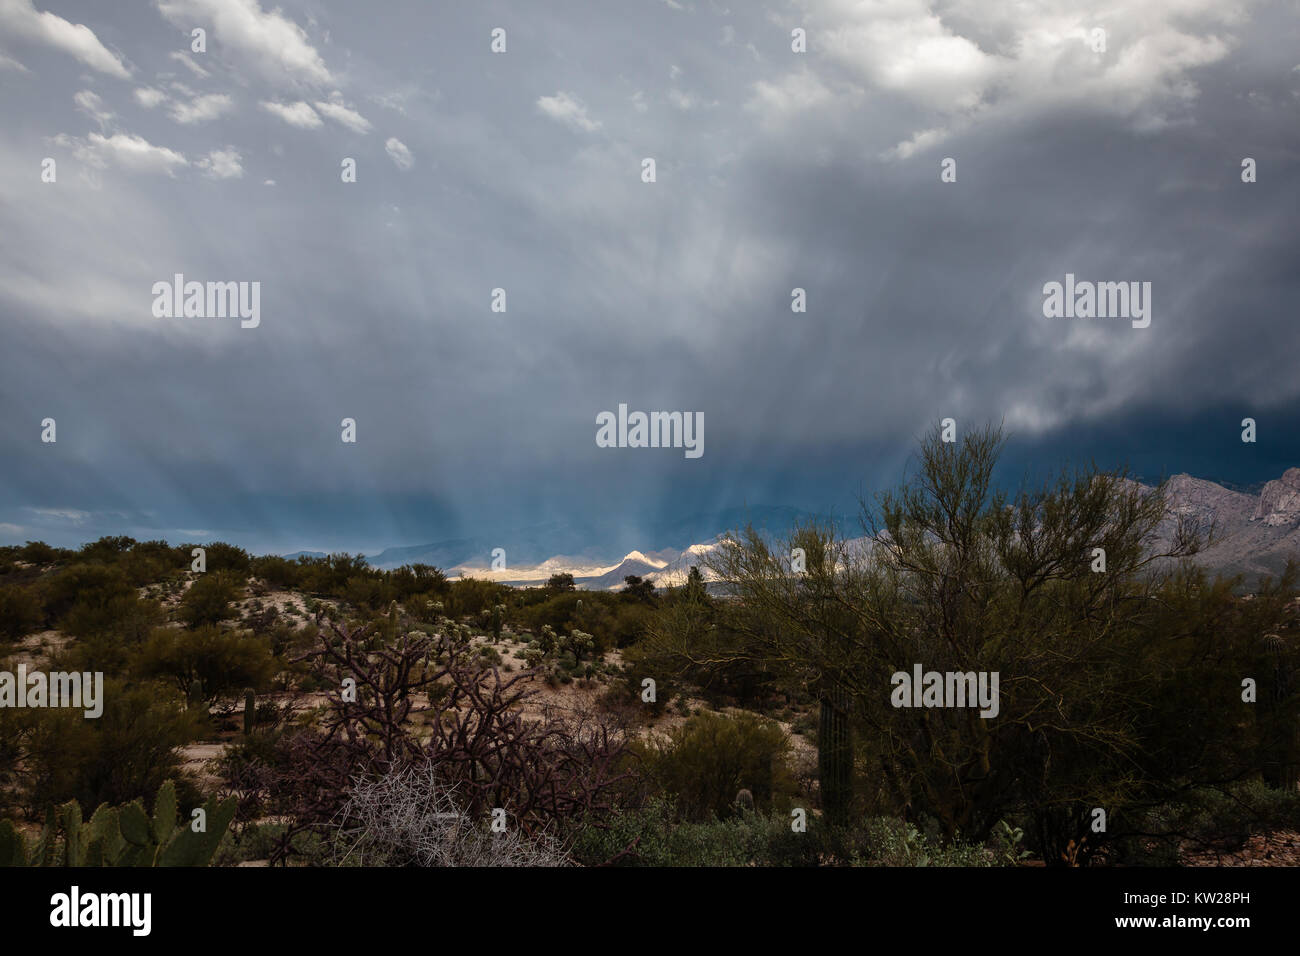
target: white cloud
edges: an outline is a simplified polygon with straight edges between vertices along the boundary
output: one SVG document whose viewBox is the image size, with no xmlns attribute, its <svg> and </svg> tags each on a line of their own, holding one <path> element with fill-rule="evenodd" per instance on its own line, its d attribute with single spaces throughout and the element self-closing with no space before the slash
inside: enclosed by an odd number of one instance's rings
<svg viewBox="0 0 1300 956">
<path fill-rule="evenodd" d="M 358 112 L 344 104 L 340 93 L 336 92 L 332 94 L 329 102 L 316 101 L 315 107 L 321 114 L 358 134 L 367 134 L 372 128 L 372 124 Z"/>
<path fill-rule="evenodd" d="M 674 87 L 668 92 L 668 100 L 673 107 L 681 111 L 689 111 L 705 105 L 699 96 L 691 92 L 686 92 Z M 716 106 L 719 104 L 715 101 L 707 105 Z"/>
<path fill-rule="evenodd" d="M 179 62 L 189 69 L 196 76 L 202 79 L 207 79 L 210 75 L 208 70 L 196 63 L 190 55 L 182 51 L 172 51 L 169 55 L 170 58 Z"/>
<path fill-rule="evenodd" d="M 32 0 L 0 0 L 0 26 L 6 32 L 32 41 L 44 43 L 71 55 L 97 71 L 122 79 L 129 78 L 129 72 L 122 60 L 108 50 L 98 39 L 92 30 L 81 24 L 74 24 L 56 15 L 35 10 Z"/>
<path fill-rule="evenodd" d="M 205 94 L 194 98 L 189 103 L 177 102 L 172 104 L 169 111 L 171 116 L 176 122 L 186 125 L 191 125 L 210 121 L 230 111 L 233 107 L 233 99 L 228 94 Z"/>
<path fill-rule="evenodd" d="M 390 137 L 385 144 L 385 151 L 401 171 L 410 170 L 414 164 L 414 158 L 408 147 L 395 137 Z"/>
<path fill-rule="evenodd" d="M 602 125 L 588 117 L 587 107 L 566 92 L 559 91 L 553 96 L 541 96 L 537 101 L 537 107 L 544 114 L 572 128 L 591 133 Z"/>
<path fill-rule="evenodd" d="M 242 178 L 243 170 L 241 163 L 241 154 L 231 146 L 223 150 L 214 150 L 205 157 L 197 161 L 196 165 L 203 170 L 208 177 L 214 179 L 223 179 Z"/>
<path fill-rule="evenodd" d="M 0 69 L 12 70 L 25 73 L 30 72 L 22 63 L 0 52 Z"/>
<path fill-rule="evenodd" d="M 212 32 L 219 37 L 223 48 L 237 54 L 250 66 L 272 82 L 281 83 L 287 78 L 292 84 L 322 86 L 333 82 L 321 56 L 311 43 L 304 30 L 277 9 L 266 12 L 257 0 L 158 0 L 159 11 L 173 24 L 188 29 L 199 23 L 212 25 Z"/>
<path fill-rule="evenodd" d="M 1041 115 L 1067 108 L 1121 116 L 1138 132 L 1165 128 L 1199 95 L 1191 71 L 1222 60 L 1237 42 L 1228 30 L 1245 20 L 1244 6 L 1209 0 L 1160 0 L 1118 7 L 1098 0 L 1046 0 L 975 10 L 960 2 L 940 18 L 930 0 L 890 0 L 868 4 L 849 0 L 800 0 L 807 23 L 825 24 L 809 39 L 821 55 L 800 66 L 817 74 L 811 81 L 789 77 L 757 82 L 751 106 L 773 121 L 803 101 L 803 109 L 839 101 L 844 90 L 876 89 L 903 99 L 919 122 L 899 131 L 903 139 L 885 155 L 904 157 L 934 145 L 975 121 Z M 1095 51 L 1090 42 L 1094 27 L 1106 30 L 1106 51 Z M 798 96 L 800 83 L 809 94 L 817 83 L 831 95 Z"/>
<path fill-rule="evenodd" d="M 76 509 L 60 509 L 35 507 L 25 509 L 42 517 L 68 521 L 78 524 L 82 523 L 91 517 L 91 512 Z"/>
<path fill-rule="evenodd" d="M 1005 65 L 999 56 L 984 52 L 975 42 L 952 31 L 924 0 L 901 0 L 892 4 L 854 7 L 833 3 L 835 26 L 818 33 L 816 49 L 878 88 L 902 93 L 921 105 L 940 110 L 967 110 L 980 102 L 991 83 L 1003 73 Z M 1022 15 L 1024 21 L 1032 20 L 1032 14 Z"/>
<path fill-rule="evenodd" d="M 272 186 L 276 185 L 276 181 L 273 179 L 264 180 L 263 185 L 268 186 Z"/>
<path fill-rule="evenodd" d="M 167 99 L 166 94 L 162 91 L 152 87 L 142 87 L 135 90 L 133 95 L 137 102 L 146 109 L 152 109 Z"/>
<path fill-rule="evenodd" d="M 88 115 L 103 129 L 115 114 L 105 109 L 101 98 L 91 90 L 82 90 L 74 95 L 74 102 L 79 109 Z"/>
<path fill-rule="evenodd" d="M 922 152 L 935 146 L 949 138 L 952 131 L 941 127 L 918 131 L 908 139 L 897 144 L 883 154 L 884 158 L 906 159 L 918 152 Z"/>
<path fill-rule="evenodd" d="M 268 101 L 262 101 L 261 106 L 267 111 L 279 117 L 291 125 L 304 129 L 313 129 L 322 126 L 322 121 L 310 104 L 302 101 L 290 104 L 285 104 Z"/>
<path fill-rule="evenodd" d="M 766 114 L 769 118 L 806 111 L 828 102 L 832 99 L 831 90 L 811 71 L 806 70 L 786 75 L 774 81 L 759 80 L 755 85 L 753 98 L 746 104 L 747 108 Z"/>
<path fill-rule="evenodd" d="M 117 133 L 107 137 L 92 131 L 84 140 L 62 134 L 53 138 L 55 143 L 74 150 L 74 156 L 93 167 L 102 169 L 111 162 L 125 169 L 143 172 L 161 172 L 172 176 L 174 169 L 189 165 L 184 155 L 165 147 L 153 145 L 142 137 L 131 134 Z"/>
</svg>

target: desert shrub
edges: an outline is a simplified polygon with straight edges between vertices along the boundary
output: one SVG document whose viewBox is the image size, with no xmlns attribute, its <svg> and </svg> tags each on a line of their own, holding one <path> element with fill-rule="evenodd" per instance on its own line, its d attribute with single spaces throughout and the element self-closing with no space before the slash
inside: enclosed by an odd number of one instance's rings
<svg viewBox="0 0 1300 956">
<path fill-rule="evenodd" d="M 472 819 L 454 789 L 442 783 L 434 765 L 428 762 L 408 767 L 391 769 L 384 775 L 358 781 L 340 813 L 333 840 L 334 858 L 339 865 L 385 866 L 553 867 L 569 863 L 558 843 L 545 831 L 526 835 L 519 827 L 508 825 L 504 832 L 491 832 L 487 819 Z"/>
<path fill-rule="evenodd" d="M 88 563 L 94 563 L 113 564 L 138 544 L 135 540 L 126 536 L 105 536 L 95 541 L 84 544 L 79 551 L 79 558 Z"/>
<path fill-rule="evenodd" d="M 722 714 L 705 712 L 694 716 L 670 733 L 668 739 L 657 738 L 642 750 L 649 776 L 673 799 L 682 818 L 701 821 L 714 814 L 724 818 L 734 813 L 734 799 L 742 788 L 750 791 L 759 810 L 769 810 L 779 799 L 796 792 L 787 763 L 791 746 L 782 728 L 773 721 L 751 713 Z"/>
<path fill-rule="evenodd" d="M 32 589 L 18 585 L 0 585 L 0 639 L 13 641 L 39 628 L 43 620 L 42 607 Z"/>
<path fill-rule="evenodd" d="M 255 637 L 246 632 L 226 631 L 209 625 L 193 631 L 167 627 L 156 629 L 135 655 L 132 665 L 133 673 L 142 678 L 160 678 L 176 688 L 182 696 L 211 703 L 222 698 L 237 695 L 246 687 L 262 689 L 274 674 L 276 667 L 267 639 Z"/>
<path fill-rule="evenodd" d="M 351 578 L 374 573 L 363 554 L 350 555 L 345 553 L 336 553 L 324 558 L 299 557 L 299 587 L 312 593 L 340 597 L 347 582 Z"/>
<path fill-rule="evenodd" d="M 1248 780 L 1222 786 L 1190 789 L 1177 799 L 1146 808 L 1134 808 L 1112 815 L 1107 823 L 1114 836 L 1107 848 L 1107 861 L 1130 865 L 1180 865 L 1185 851 L 1229 852 L 1240 849 L 1251 836 L 1259 833 L 1300 828 L 1300 791 L 1274 788 L 1259 780 Z"/>
<path fill-rule="evenodd" d="M 92 615 L 102 610 L 115 598 L 135 595 L 134 589 L 121 569 L 113 566 L 78 563 L 64 569 L 51 577 L 44 585 L 44 605 L 47 624 L 56 625 L 76 606 L 84 613 Z"/>
<path fill-rule="evenodd" d="M 78 600 L 61 620 L 61 628 L 70 635 L 83 639 L 106 637 L 128 644 L 138 643 L 155 627 L 164 621 L 166 616 L 162 607 L 157 601 L 140 598 L 134 590 L 118 594 L 101 601 Z"/>
<path fill-rule="evenodd" d="M 63 708 L 25 711 L 19 736 L 24 754 L 24 772 L 21 776 L 23 803 L 33 815 L 42 812 L 46 806 L 76 799 L 84 806 L 94 807 L 104 802 L 116 805 L 137 798 L 150 799 L 168 777 L 177 780 L 178 792 L 193 804 L 201 803 L 190 782 L 182 776 L 177 748 L 199 737 L 206 725 L 200 715 L 182 710 L 174 701 L 159 696 L 151 687 L 126 687 L 121 681 L 110 679 L 103 684 L 103 712 L 98 719 L 86 719 L 82 711 Z"/>
<path fill-rule="evenodd" d="M 571 573 L 562 572 L 551 575 L 545 585 L 545 589 L 550 592 L 571 592 L 576 589 L 576 585 L 574 577 Z"/>
<path fill-rule="evenodd" d="M 234 578 L 228 574 L 220 572 L 208 572 L 199 576 L 189 588 L 180 602 L 180 617 L 191 627 L 198 627 L 207 624 L 215 624 L 231 616 L 231 605 L 239 595 L 239 589 Z"/>
<path fill-rule="evenodd" d="M 43 542 L 33 542 L 29 541 L 18 552 L 18 558 L 24 562 L 39 567 L 44 567 L 72 556 L 72 552 L 54 548 Z"/>
<path fill-rule="evenodd" d="M 246 578 L 250 572 L 251 562 L 249 554 L 242 548 L 223 542 L 213 542 L 202 546 L 205 551 L 206 572 L 228 572 L 240 579 Z M 183 549 L 185 555 L 189 556 L 192 546 L 184 544 Z"/>
<path fill-rule="evenodd" d="M 830 828 L 820 818 L 808 817 L 806 831 L 794 832 L 790 813 L 741 813 L 724 820 L 678 821 L 671 801 L 652 799 L 641 808 L 611 815 L 604 829 L 585 828 L 574 841 L 570 855 L 583 865 L 714 867 L 727 866 L 938 866 L 987 867 L 1014 860 L 1011 850 L 1001 856 L 978 845 L 958 842 L 945 845 L 936 835 L 925 835 L 905 821 L 886 818 L 864 819 L 851 826 Z"/>
<path fill-rule="evenodd" d="M 864 826 L 865 838 L 851 859 L 856 864 L 894 867 L 937 866 L 973 867 L 997 865 L 994 856 L 982 846 L 954 841 L 945 844 L 937 833 L 924 834 L 912 823 L 896 818 L 877 817 L 867 820 Z"/>
<path fill-rule="evenodd" d="M 244 862 L 268 860 L 285 838 L 287 827 L 282 823 L 254 823 L 232 827 L 216 853 L 212 866 L 234 866 Z M 332 849 L 325 845 L 320 835 L 315 833 L 299 833 L 292 838 L 294 855 L 305 862 L 312 864 L 325 864 Z"/>
<path fill-rule="evenodd" d="M 410 601 L 418 595 L 434 601 L 448 592 L 450 585 L 442 571 L 430 565 L 417 563 L 413 565 L 404 565 L 396 569 L 385 573 L 385 579 L 393 589 L 394 598 L 404 603 Z"/>
<path fill-rule="evenodd" d="M 381 580 L 369 575 L 357 575 L 348 579 L 339 596 L 344 600 L 365 611 L 374 611 L 384 604 L 386 596 L 384 584 Z"/>
<path fill-rule="evenodd" d="M 656 797 L 641 808 L 618 813 L 608 818 L 606 827 L 584 829 L 573 842 L 570 855 L 582 865 L 600 865 L 670 867 L 781 866 L 815 866 L 829 861 L 825 835 L 813 821 L 806 832 L 793 832 L 790 815 L 778 812 L 770 814 L 748 812 L 723 820 L 712 818 L 697 822 L 680 822 L 672 802 Z"/>
<path fill-rule="evenodd" d="M 728 702 L 756 710 L 770 700 L 778 688 L 778 676 L 764 656 L 752 654 L 753 639 L 735 626 L 731 609 L 711 601 L 689 600 L 682 595 L 675 595 L 653 612 L 640 604 L 629 605 L 645 617 L 641 631 L 624 653 L 624 661 L 644 673 L 666 675 L 699 689 L 700 694 L 716 706 Z M 785 689 L 798 689 L 797 685 Z"/>
<path fill-rule="evenodd" d="M 452 582 L 445 600 L 447 615 L 455 620 L 462 617 L 480 615 L 483 610 L 489 610 L 501 601 L 501 596 L 509 589 L 502 585 L 489 581 L 466 577 L 462 577 Z"/>
<path fill-rule="evenodd" d="M 544 625 L 560 631 L 566 630 L 574 625 L 578 614 L 578 606 L 581 601 L 584 608 L 592 601 L 590 595 L 568 592 L 555 592 L 553 596 L 540 603 L 533 604 L 523 609 L 521 618 L 525 625 L 538 632 Z"/>
<path fill-rule="evenodd" d="M 273 555 L 254 557 L 250 563 L 250 573 L 254 576 L 262 579 L 271 587 L 284 590 L 297 587 L 300 579 L 300 565 L 285 558 Z"/>
<path fill-rule="evenodd" d="M 134 587 L 139 587 L 175 576 L 188 568 L 191 552 L 179 547 L 172 547 L 164 541 L 157 540 L 137 543 L 128 554 L 121 557 L 118 563 Z"/>
<path fill-rule="evenodd" d="M 79 638 L 56 655 L 59 669 L 78 671 L 102 671 L 109 674 L 122 674 L 128 669 L 131 657 L 152 632 L 166 621 L 166 613 L 157 601 L 141 599 L 131 594 L 112 599 L 105 607 L 91 610 L 78 605 L 65 617 L 64 628 L 70 634 Z"/>
</svg>

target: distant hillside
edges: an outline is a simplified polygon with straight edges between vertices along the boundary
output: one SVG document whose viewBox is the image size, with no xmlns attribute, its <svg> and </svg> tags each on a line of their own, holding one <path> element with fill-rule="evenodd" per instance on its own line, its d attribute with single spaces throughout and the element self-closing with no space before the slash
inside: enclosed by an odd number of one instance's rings
<svg viewBox="0 0 1300 956">
<path fill-rule="evenodd" d="M 549 567 L 554 571 L 600 568 L 612 571 L 630 552 L 638 552 L 650 563 L 667 563 L 695 543 L 712 540 L 725 531 L 750 525 L 772 534 L 783 534 L 798 522 L 813 519 L 814 514 L 783 506 L 735 507 L 657 522 L 654 530 L 643 535 L 618 527 L 567 522 L 555 522 L 527 527 L 492 537 L 457 538 L 419 545 L 388 548 L 368 559 L 378 569 L 391 569 L 405 564 L 426 563 L 451 571 L 480 574 L 491 567 L 494 548 L 504 549 L 507 567 L 523 571 Z"/>
<path fill-rule="evenodd" d="M 621 588 L 627 575 L 640 576 L 661 587 L 683 584 L 691 566 L 703 566 L 723 533 L 752 525 L 768 536 L 779 539 L 796 525 L 819 517 L 792 507 L 761 506 L 695 514 L 663 522 L 649 540 L 629 543 L 626 532 L 558 522 L 529 527 L 491 540 L 484 538 L 457 538 L 421 545 L 388 548 L 368 559 L 379 570 L 420 563 L 441 567 L 449 576 L 470 575 L 516 585 L 540 585 L 552 574 L 570 572 L 580 588 L 596 590 Z M 1182 474 L 1168 480 L 1169 516 L 1158 530 L 1157 546 L 1168 545 L 1180 515 L 1214 530 L 1213 543 L 1195 559 L 1211 571 L 1243 575 L 1251 585 L 1264 575 L 1277 576 L 1289 557 L 1300 555 L 1300 468 L 1289 469 L 1280 477 L 1248 490 Z M 505 550 L 506 570 L 491 570 L 494 548 Z M 843 535 L 856 529 L 856 523 L 842 516 L 831 517 Z M 863 538 L 851 538 L 849 548 L 862 554 L 871 542 Z M 325 552 L 302 551 L 284 557 L 325 557 Z"/>
<path fill-rule="evenodd" d="M 1281 572 L 1288 558 L 1300 556 L 1300 468 L 1290 468 L 1279 478 L 1265 483 L 1259 494 L 1255 495 L 1227 488 L 1222 485 L 1185 475 L 1174 476 L 1168 484 L 1170 516 L 1162 529 L 1161 543 L 1168 542 L 1178 515 L 1186 515 L 1199 521 L 1207 528 L 1213 522 L 1214 534 L 1211 546 L 1197 556 L 1197 562 L 1209 569 L 1231 575 L 1242 574 L 1252 584 L 1264 575 L 1275 576 Z"/>
</svg>

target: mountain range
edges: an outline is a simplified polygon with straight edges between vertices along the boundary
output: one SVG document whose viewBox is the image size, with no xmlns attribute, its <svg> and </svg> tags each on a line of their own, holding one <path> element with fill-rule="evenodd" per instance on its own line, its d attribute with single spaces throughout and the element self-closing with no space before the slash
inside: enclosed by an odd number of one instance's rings
<svg viewBox="0 0 1300 956">
<path fill-rule="evenodd" d="M 620 531 L 555 522 L 529 527 L 501 539 L 456 538 L 420 545 L 388 548 L 367 557 L 371 565 L 384 570 L 417 563 L 438 566 L 450 576 L 475 576 L 523 586 L 543 584 L 553 573 L 571 573 L 580 587 L 588 589 L 622 588 L 626 576 L 636 575 L 663 587 L 682 583 L 692 565 L 700 565 L 724 532 L 749 525 L 778 538 L 798 524 L 821 516 L 790 507 L 756 506 L 693 515 L 666 523 L 652 541 L 627 550 L 599 543 L 608 540 L 629 544 Z M 1183 474 L 1172 477 L 1167 486 L 1169 514 L 1157 532 L 1157 545 L 1167 544 L 1181 515 L 1215 528 L 1212 543 L 1194 559 L 1212 571 L 1243 575 L 1249 583 L 1280 573 L 1289 557 L 1300 556 L 1300 468 L 1292 468 L 1254 492 Z M 856 520 L 834 515 L 829 517 L 842 531 L 856 526 Z M 493 571 L 493 551 L 503 549 L 505 566 Z M 317 552 L 299 552 L 286 557 L 324 556 Z"/>
<path fill-rule="evenodd" d="M 1213 522 L 1214 530 L 1210 546 L 1196 556 L 1197 563 L 1211 570 L 1231 575 L 1242 574 L 1250 584 L 1265 576 L 1277 577 L 1290 557 L 1300 557 L 1300 468 L 1289 468 L 1281 477 L 1267 482 L 1257 494 L 1228 488 L 1217 483 L 1184 475 L 1172 477 L 1167 488 L 1170 514 L 1160 529 L 1161 542 L 1167 541 L 1180 514 L 1200 521 L 1206 528 Z"/>
</svg>

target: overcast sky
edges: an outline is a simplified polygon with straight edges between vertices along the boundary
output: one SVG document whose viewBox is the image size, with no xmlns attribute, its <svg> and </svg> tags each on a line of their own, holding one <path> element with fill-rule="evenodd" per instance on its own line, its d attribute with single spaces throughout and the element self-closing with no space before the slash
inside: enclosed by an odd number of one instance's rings
<svg viewBox="0 0 1300 956">
<path fill-rule="evenodd" d="M 216 0 L 0 0 L 0 541 L 74 544 L 109 532 L 184 540 L 225 538 L 258 550 L 371 550 L 595 516 L 646 538 L 668 517 L 749 503 L 850 512 L 858 495 L 899 481 L 920 434 L 946 416 L 966 426 L 1005 420 L 1010 477 L 1089 457 L 1155 478 L 1180 471 L 1249 484 L 1300 464 L 1300 224 L 1300 22 L 1293 3 L 1155 0 L 1123 4 L 801 0 L 795 2 L 437 3 Z M 596 447 L 596 414 L 619 407 L 704 413 L 703 457 L 672 449 Z M 152 286 L 178 273 L 188 280 L 261 282 L 260 326 L 244 329 L 237 318 L 156 318 Z M 1080 280 L 1151 282 L 1151 324 L 1043 316 L 1044 282 Z M 1257 419 L 1259 442 L 1242 444 L 1240 420 Z M 341 442 L 341 419 L 356 419 L 356 444 Z M 807 312 L 791 312 L 792 288 L 806 289 Z M 1258 182 L 1242 183 L 1243 158 L 1256 160 Z M 506 289 L 507 312 L 492 312 L 492 289 Z M 44 418 L 56 419 L 57 442 L 41 442 Z M 792 52 L 793 29 L 806 29 L 807 53 Z M 206 52 L 191 52 L 193 28 L 206 30 Z M 956 160 L 956 182 L 940 181 L 943 159 Z M 493 28 L 505 30 L 506 53 L 491 52 Z M 355 159 L 356 183 L 342 182 L 343 159 Z M 642 182 L 645 157 L 656 160 L 656 182 Z M 45 158 L 55 159 L 56 182 L 41 181 Z"/>
</svg>

